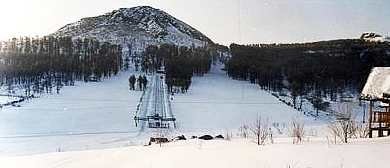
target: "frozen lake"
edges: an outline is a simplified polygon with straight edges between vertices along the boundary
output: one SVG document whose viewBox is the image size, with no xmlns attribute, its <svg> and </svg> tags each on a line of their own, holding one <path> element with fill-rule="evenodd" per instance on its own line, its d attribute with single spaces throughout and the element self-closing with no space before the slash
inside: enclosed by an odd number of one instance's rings
<svg viewBox="0 0 390 168">
<path fill-rule="evenodd" d="M 4 107 L 0 112 L 0 156 L 18 155 L 75 150 L 83 150 L 131 145 L 138 145 L 147 143 L 148 138 L 159 132 L 154 129 L 140 130 L 135 124 L 133 119 L 142 91 L 129 91 L 127 78 L 134 72 L 122 72 L 117 76 L 98 83 L 89 83 L 77 82 L 75 86 L 68 86 L 63 88 L 60 94 L 49 94 L 22 103 L 20 107 Z M 257 85 L 253 85 L 247 82 L 232 80 L 218 66 L 213 66 L 210 73 L 202 77 L 194 77 L 193 82 L 188 92 L 184 94 L 180 93 L 173 95 L 172 108 L 178 128 L 165 134 L 172 136 L 183 134 L 189 135 L 199 133 L 222 134 L 233 132 L 243 125 L 250 125 L 258 116 L 267 117 L 270 123 L 274 122 L 287 123 L 292 121 L 295 116 L 307 124 L 317 124 L 311 119 L 303 116 L 291 108 L 281 103 L 267 92 L 261 91 Z"/>
</svg>

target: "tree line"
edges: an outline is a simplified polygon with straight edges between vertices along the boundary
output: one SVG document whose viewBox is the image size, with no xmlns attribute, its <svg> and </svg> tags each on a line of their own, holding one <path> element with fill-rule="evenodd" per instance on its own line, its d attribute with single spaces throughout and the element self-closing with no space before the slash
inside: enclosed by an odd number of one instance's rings
<svg viewBox="0 0 390 168">
<path fill-rule="evenodd" d="M 122 50 L 121 46 L 107 43 L 101 43 L 96 40 L 85 38 L 72 39 L 72 37 L 63 37 L 45 36 L 43 37 L 27 37 L 13 38 L 7 41 L 0 41 L 0 84 L 6 84 L 9 92 L 13 92 L 14 86 L 23 86 L 26 96 L 32 95 L 33 93 L 52 92 L 55 87 L 57 94 L 64 85 L 73 85 L 76 80 L 83 81 L 98 81 L 103 77 L 108 77 L 117 74 L 122 67 Z"/>
<path fill-rule="evenodd" d="M 148 46 L 145 50 L 144 55 L 141 61 L 141 69 L 146 72 L 151 71 L 156 72 L 162 68 L 166 74 L 165 81 L 167 85 L 170 92 L 180 91 L 184 93 L 187 91 L 191 84 L 191 80 L 192 76 L 202 76 L 210 70 L 211 66 L 212 60 L 217 57 L 217 49 L 210 47 L 199 47 L 197 48 L 193 47 L 179 46 L 171 44 L 164 44 L 159 46 L 153 45 Z"/>
<path fill-rule="evenodd" d="M 372 67 L 377 66 L 390 66 L 390 60 L 388 59 L 390 51 L 390 47 L 389 43 L 366 42 L 358 39 L 352 39 L 348 40 L 342 40 L 324 41 L 312 43 L 292 44 L 268 44 L 242 45 L 230 44 L 231 56 L 226 64 L 226 68 L 228 75 L 235 79 L 244 80 L 248 80 L 252 83 L 260 85 L 261 89 L 277 92 L 281 95 L 285 94 L 282 90 L 287 89 L 290 91 L 292 99 L 292 106 L 297 109 L 302 109 L 302 99 L 306 99 L 310 101 L 318 114 L 318 110 L 325 110 L 329 106 L 328 102 L 323 101 L 324 98 L 330 98 L 332 102 L 340 99 L 344 93 L 359 94 L 363 88 Z"/>
</svg>

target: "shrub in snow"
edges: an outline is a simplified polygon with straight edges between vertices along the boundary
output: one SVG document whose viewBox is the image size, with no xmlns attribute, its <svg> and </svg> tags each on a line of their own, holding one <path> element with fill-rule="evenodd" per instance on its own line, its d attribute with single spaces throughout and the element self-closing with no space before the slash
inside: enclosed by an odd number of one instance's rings
<svg viewBox="0 0 390 168">
<path fill-rule="evenodd" d="M 302 140 L 306 135 L 306 130 L 305 125 L 295 120 L 294 120 L 292 124 L 293 143 L 294 144 L 298 144 L 302 142 Z"/>
<path fill-rule="evenodd" d="M 332 123 L 328 124 L 328 126 L 332 134 L 336 137 L 340 138 L 342 142 L 347 143 L 348 143 L 349 133 L 350 135 L 350 126 L 351 128 L 352 121 L 348 120 L 340 120 Z"/>
<path fill-rule="evenodd" d="M 287 127 L 285 123 L 283 123 L 273 122 L 272 125 L 274 128 L 275 129 L 277 130 L 278 134 L 283 134 L 285 131 L 286 127 Z"/>
<path fill-rule="evenodd" d="M 226 132 L 224 139 L 230 141 L 233 137 L 233 133 L 231 132 Z"/>
<path fill-rule="evenodd" d="M 357 122 L 352 122 L 350 129 L 350 137 L 353 138 L 367 138 L 369 134 L 369 128 L 367 123 Z"/>
<path fill-rule="evenodd" d="M 251 129 L 253 134 L 255 135 L 255 139 L 256 139 L 258 145 L 264 145 L 266 139 L 268 138 L 272 138 L 272 135 L 270 130 L 267 126 L 266 121 L 265 121 L 260 117 L 258 117 L 254 123 Z"/>
<path fill-rule="evenodd" d="M 329 126 L 330 129 L 332 134 L 336 137 L 340 138 L 342 142 L 347 143 L 349 138 L 367 138 L 369 133 L 369 128 L 367 123 L 364 123 L 351 120 L 339 120 L 332 123 L 330 123 Z"/>
<path fill-rule="evenodd" d="M 342 142 L 347 143 L 348 143 L 348 138 L 349 138 L 354 134 L 356 133 L 354 126 L 354 123 L 352 115 L 352 102 L 348 102 L 346 105 L 342 103 L 335 107 L 334 116 L 335 114 L 335 121 L 332 123 L 328 124 L 328 126 L 332 134 L 336 137 L 340 138 Z"/>
<path fill-rule="evenodd" d="M 248 126 L 246 125 L 242 125 L 244 126 L 240 126 L 239 129 L 239 136 L 241 136 L 243 138 L 247 138 L 248 136 Z"/>
</svg>

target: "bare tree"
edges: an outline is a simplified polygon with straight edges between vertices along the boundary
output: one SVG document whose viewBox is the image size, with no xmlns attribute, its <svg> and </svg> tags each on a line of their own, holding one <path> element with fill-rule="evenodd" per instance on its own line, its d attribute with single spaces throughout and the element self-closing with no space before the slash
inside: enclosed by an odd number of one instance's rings
<svg viewBox="0 0 390 168">
<path fill-rule="evenodd" d="M 267 126 L 266 122 L 260 117 L 258 117 L 254 123 L 252 129 L 251 129 L 253 133 L 254 134 L 258 145 L 263 145 L 266 139 L 270 136 L 270 132 L 268 127 Z"/>
<path fill-rule="evenodd" d="M 353 125 L 354 123 L 352 115 L 352 102 L 347 102 L 349 103 L 341 103 L 335 107 L 334 116 L 335 114 L 335 122 L 331 123 L 328 125 L 330 129 L 334 136 L 340 138 L 342 142 L 347 143 L 348 143 L 348 139 L 352 134 L 351 130 L 353 130 Z"/>
<path fill-rule="evenodd" d="M 239 132 L 241 133 L 239 133 L 241 137 L 246 138 L 248 137 L 248 126 L 247 125 L 243 125 L 239 127 Z"/>
<path fill-rule="evenodd" d="M 352 122 L 350 128 L 350 137 L 355 138 L 367 138 L 367 137 L 369 133 L 369 128 L 367 123 L 357 122 Z"/>
<path fill-rule="evenodd" d="M 350 120 L 337 120 L 333 123 L 329 124 L 329 127 L 333 134 L 342 140 L 342 142 L 347 143 L 348 143 L 349 131 L 349 127 L 350 129 L 351 124 Z"/>
<path fill-rule="evenodd" d="M 297 144 L 301 143 L 302 139 L 306 136 L 306 130 L 305 125 L 295 120 L 293 120 L 293 126 L 292 130 L 293 138 L 293 144 Z"/>
</svg>

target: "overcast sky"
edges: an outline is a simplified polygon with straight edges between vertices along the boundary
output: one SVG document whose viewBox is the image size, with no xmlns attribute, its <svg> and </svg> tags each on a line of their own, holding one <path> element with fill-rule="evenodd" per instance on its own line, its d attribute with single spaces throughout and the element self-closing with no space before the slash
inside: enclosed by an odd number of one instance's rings
<svg viewBox="0 0 390 168">
<path fill-rule="evenodd" d="M 97 16 L 119 8 L 146 5 L 160 9 L 185 22 L 203 33 L 215 42 L 227 45 L 233 42 L 242 44 L 257 43 L 282 43 L 303 42 L 347 38 L 357 38 L 365 31 L 373 31 L 383 35 L 390 35 L 390 0 L 384 0 L 187 0 L 70 0 L 62 1 L 52 0 L 3 0 L 0 4 L 0 39 L 23 36 L 48 35 L 65 25 L 79 20 L 84 17 Z"/>
</svg>

